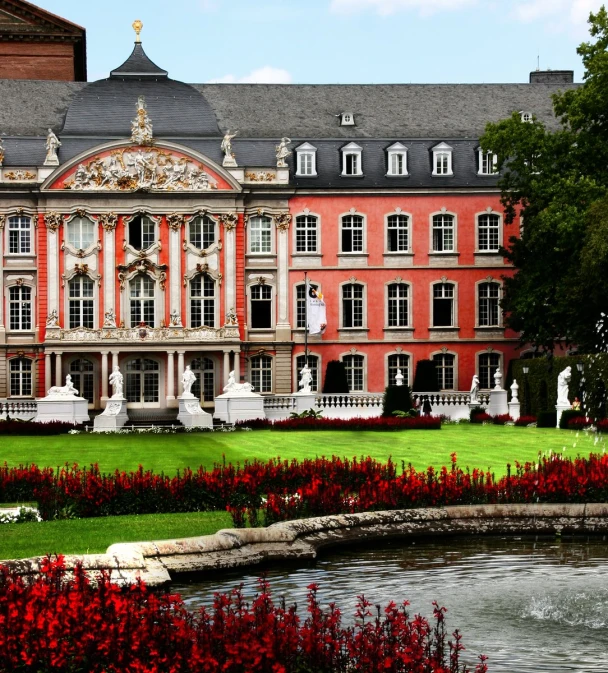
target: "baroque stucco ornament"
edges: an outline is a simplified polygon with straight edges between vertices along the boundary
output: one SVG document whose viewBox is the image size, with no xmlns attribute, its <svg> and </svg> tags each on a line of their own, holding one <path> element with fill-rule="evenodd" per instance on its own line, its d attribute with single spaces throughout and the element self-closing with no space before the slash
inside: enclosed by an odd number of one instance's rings
<svg viewBox="0 0 608 673">
<path fill-rule="evenodd" d="M 228 213 L 219 215 L 219 221 L 224 227 L 227 231 L 231 231 L 237 226 L 238 220 L 238 215 L 235 213 Z"/>
<path fill-rule="evenodd" d="M 49 231 L 56 232 L 59 228 L 63 222 L 63 216 L 56 212 L 52 211 L 44 215 L 44 221 L 46 226 Z"/>
<path fill-rule="evenodd" d="M 98 216 L 98 221 L 101 225 L 105 231 L 111 231 L 115 229 L 118 222 L 118 218 L 116 214 L 112 212 L 104 214 Z"/>
<path fill-rule="evenodd" d="M 282 232 L 286 232 L 290 225 L 292 219 L 292 215 L 288 213 L 280 213 L 275 216 L 275 223 L 278 230 Z"/>
<path fill-rule="evenodd" d="M 154 143 L 152 123 L 147 113 L 146 105 L 144 96 L 139 96 L 136 104 L 137 114 L 131 124 L 132 128 L 132 133 L 131 138 L 133 143 L 140 145 L 150 145 Z"/>
<path fill-rule="evenodd" d="M 64 180 L 62 188 L 77 191 L 118 191 L 129 192 L 138 190 L 151 191 L 208 191 L 217 189 L 217 181 L 206 172 L 203 165 L 194 159 L 163 149 L 138 146 L 112 151 L 108 156 L 96 157 L 86 162 L 80 163 L 74 173 Z"/>
<path fill-rule="evenodd" d="M 184 225 L 185 221 L 185 216 L 181 214 L 177 213 L 172 213 L 166 216 L 166 220 L 168 225 L 171 230 L 175 231 L 179 231 L 182 226 Z"/>
</svg>

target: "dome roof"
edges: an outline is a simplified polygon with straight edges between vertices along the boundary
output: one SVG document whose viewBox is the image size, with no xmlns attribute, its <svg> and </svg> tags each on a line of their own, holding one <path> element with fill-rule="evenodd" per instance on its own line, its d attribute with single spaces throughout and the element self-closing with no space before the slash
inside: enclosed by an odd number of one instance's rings
<svg viewBox="0 0 608 673">
<path fill-rule="evenodd" d="M 76 94 L 68 109 L 61 135 L 112 137 L 128 138 L 131 134 L 131 123 L 136 116 L 138 98 L 144 95 L 148 114 L 153 126 L 154 137 L 168 138 L 221 136 L 213 110 L 201 93 L 192 86 L 169 78 L 167 72 L 152 62 L 145 53 L 140 42 L 136 42 L 132 53 L 122 65 L 112 71 L 109 78 L 90 83 Z"/>
</svg>

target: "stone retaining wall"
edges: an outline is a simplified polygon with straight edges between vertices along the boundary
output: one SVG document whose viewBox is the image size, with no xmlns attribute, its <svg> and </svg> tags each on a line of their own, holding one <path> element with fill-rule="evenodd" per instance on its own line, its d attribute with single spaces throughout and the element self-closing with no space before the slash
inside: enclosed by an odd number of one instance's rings
<svg viewBox="0 0 608 673">
<path fill-rule="evenodd" d="M 314 559 L 320 548 L 346 543 L 414 536 L 470 535 L 487 534 L 547 534 L 562 533 L 595 534 L 608 532 L 608 503 L 585 504 L 485 505 L 455 506 L 374 512 L 321 517 L 277 523 L 267 528 L 221 530 L 213 535 L 162 541 L 114 544 L 103 554 L 65 557 L 66 568 L 73 568 L 78 561 L 89 571 L 107 570 L 115 582 L 128 585 L 140 577 L 150 586 L 160 586 L 170 583 L 172 574 L 191 572 L 206 572 L 287 560 Z M 42 557 L 6 561 L 2 563 L 25 576 L 39 572 Z"/>
</svg>

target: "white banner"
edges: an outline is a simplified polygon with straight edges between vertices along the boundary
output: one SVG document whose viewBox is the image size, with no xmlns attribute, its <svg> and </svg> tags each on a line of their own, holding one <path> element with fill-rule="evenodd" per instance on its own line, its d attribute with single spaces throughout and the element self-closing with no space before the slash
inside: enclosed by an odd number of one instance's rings
<svg viewBox="0 0 608 673">
<path fill-rule="evenodd" d="M 321 293 L 307 282 L 306 292 L 307 310 L 307 326 L 309 335 L 323 334 L 327 325 L 326 310 L 326 306 Z"/>
</svg>

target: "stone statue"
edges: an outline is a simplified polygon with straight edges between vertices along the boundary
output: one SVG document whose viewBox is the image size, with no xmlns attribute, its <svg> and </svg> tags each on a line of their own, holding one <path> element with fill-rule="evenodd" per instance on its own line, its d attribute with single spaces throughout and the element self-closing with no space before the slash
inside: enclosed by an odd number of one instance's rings
<svg viewBox="0 0 608 673">
<path fill-rule="evenodd" d="M 312 374 L 311 370 L 306 363 L 300 372 L 301 377 L 299 383 L 300 392 L 304 394 L 311 394 Z"/>
<path fill-rule="evenodd" d="M 503 376 L 501 370 L 500 372 L 500 368 L 497 368 L 496 372 L 494 374 L 494 379 L 495 385 L 494 390 L 503 390 L 502 385 L 502 380 Z"/>
<path fill-rule="evenodd" d="M 116 322 L 114 310 L 111 308 L 105 312 L 104 317 L 104 322 L 103 327 L 107 327 L 111 328 L 116 327 Z"/>
<path fill-rule="evenodd" d="M 396 386 L 403 386 L 403 381 L 404 377 L 401 371 L 402 370 L 398 368 L 395 377 Z"/>
<path fill-rule="evenodd" d="M 568 397 L 569 389 L 569 385 L 571 378 L 571 367 L 568 366 L 559 374 L 557 384 L 557 406 L 566 406 L 570 407 L 570 402 Z"/>
<path fill-rule="evenodd" d="M 50 165 L 59 165 L 59 159 L 58 161 L 57 151 L 61 144 L 61 143 L 53 131 L 49 127 L 45 146 L 47 151 L 46 157 L 44 163 L 45 166 Z"/>
<path fill-rule="evenodd" d="M 244 392 L 249 393 L 253 391 L 253 387 L 248 381 L 242 384 L 236 383 L 234 370 L 229 373 L 228 383 L 224 386 L 223 390 L 225 393 Z"/>
<path fill-rule="evenodd" d="M 238 320 L 236 312 L 234 308 L 230 308 L 227 312 L 226 315 L 225 324 L 228 325 L 238 325 Z"/>
<path fill-rule="evenodd" d="M 57 309 L 53 309 L 49 314 L 47 317 L 46 323 L 46 327 L 59 327 L 59 322 Z"/>
<path fill-rule="evenodd" d="M 180 313 L 177 309 L 174 309 L 170 314 L 170 326 L 175 327 L 180 327 L 182 326 Z"/>
<path fill-rule="evenodd" d="M 479 394 L 480 383 L 478 375 L 474 374 L 472 379 L 470 391 L 470 404 L 476 404 L 480 401 L 478 396 Z"/>
<path fill-rule="evenodd" d="M 109 382 L 112 387 L 113 391 L 112 399 L 123 399 L 123 383 L 124 381 L 123 376 L 118 365 L 115 365 L 111 374 L 109 378 Z"/>
<path fill-rule="evenodd" d="M 5 149 L 3 144 L 3 140 L 0 136 L 0 168 L 3 164 L 3 163 L 5 155 Z"/>
<path fill-rule="evenodd" d="M 519 402 L 518 398 L 518 394 L 519 386 L 517 383 L 516 379 L 514 379 L 510 389 L 511 389 L 511 402 L 513 403 L 517 403 Z"/>
<path fill-rule="evenodd" d="M 289 156 L 291 152 L 288 147 L 291 142 L 290 138 L 283 137 L 280 142 L 276 147 L 277 168 L 283 168 L 287 167 L 285 159 Z"/>
<path fill-rule="evenodd" d="M 153 141 L 153 130 L 151 121 L 147 113 L 145 100 L 145 96 L 139 96 L 136 104 L 137 114 L 135 119 L 131 122 L 132 130 L 132 142 L 142 145 L 150 145 Z"/>
<path fill-rule="evenodd" d="M 72 383 L 72 379 L 70 373 L 66 377 L 66 381 L 65 386 L 55 386 L 51 387 L 48 391 L 48 396 L 78 396 L 78 391 Z"/>
<path fill-rule="evenodd" d="M 233 151 L 231 142 L 234 137 L 238 134 L 238 130 L 232 135 L 229 129 L 224 136 L 221 143 L 221 150 L 224 154 L 223 162 L 223 166 L 237 167 L 237 163 L 235 159 L 235 155 Z"/>
<path fill-rule="evenodd" d="M 183 393 L 183 397 L 194 397 L 191 391 L 192 386 L 196 381 L 196 376 L 189 366 L 186 366 L 182 376 Z"/>
</svg>

